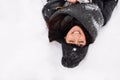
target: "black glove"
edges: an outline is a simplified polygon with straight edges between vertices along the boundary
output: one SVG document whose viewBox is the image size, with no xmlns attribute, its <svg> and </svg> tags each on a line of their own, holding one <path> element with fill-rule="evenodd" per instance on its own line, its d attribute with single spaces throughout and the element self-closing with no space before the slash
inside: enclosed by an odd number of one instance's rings
<svg viewBox="0 0 120 80">
<path fill-rule="evenodd" d="M 46 0 L 48 1 L 46 5 L 43 7 L 42 12 L 44 18 L 46 22 L 48 22 L 50 17 L 51 17 L 54 12 L 63 7 L 63 6 L 65 2 L 64 0 Z"/>
</svg>

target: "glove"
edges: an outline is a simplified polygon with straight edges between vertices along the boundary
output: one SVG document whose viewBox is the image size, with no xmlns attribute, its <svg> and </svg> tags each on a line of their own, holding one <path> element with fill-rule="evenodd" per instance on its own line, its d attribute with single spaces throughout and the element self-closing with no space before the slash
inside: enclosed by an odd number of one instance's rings
<svg viewBox="0 0 120 80">
<path fill-rule="evenodd" d="M 48 22 L 50 17 L 51 17 L 53 13 L 57 11 L 59 9 L 61 9 L 65 2 L 66 1 L 60 0 L 49 0 L 45 6 L 43 7 L 42 12 L 44 18 L 46 22 Z"/>
</svg>

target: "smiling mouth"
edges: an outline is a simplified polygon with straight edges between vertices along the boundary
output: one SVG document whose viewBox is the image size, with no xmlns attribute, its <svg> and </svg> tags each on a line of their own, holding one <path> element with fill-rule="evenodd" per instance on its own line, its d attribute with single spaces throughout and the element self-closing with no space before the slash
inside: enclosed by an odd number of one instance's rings
<svg viewBox="0 0 120 80">
<path fill-rule="evenodd" d="M 78 31 L 73 31 L 72 34 L 80 34 L 80 32 Z"/>
</svg>

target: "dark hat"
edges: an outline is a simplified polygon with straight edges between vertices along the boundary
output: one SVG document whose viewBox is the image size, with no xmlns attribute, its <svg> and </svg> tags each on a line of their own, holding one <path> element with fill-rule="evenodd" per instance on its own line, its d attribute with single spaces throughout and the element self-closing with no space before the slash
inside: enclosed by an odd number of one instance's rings
<svg viewBox="0 0 120 80">
<path fill-rule="evenodd" d="M 64 43 L 62 43 L 62 48 L 63 54 L 62 61 L 62 65 L 66 67 L 71 68 L 75 67 L 79 64 L 81 60 L 83 60 L 86 55 L 86 54 L 88 50 L 89 45 L 82 47 L 77 46 L 75 45 Z"/>
</svg>

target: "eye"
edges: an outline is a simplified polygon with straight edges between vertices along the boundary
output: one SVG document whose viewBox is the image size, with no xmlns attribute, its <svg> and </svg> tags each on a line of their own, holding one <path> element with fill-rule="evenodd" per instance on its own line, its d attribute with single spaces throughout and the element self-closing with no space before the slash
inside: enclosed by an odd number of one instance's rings
<svg viewBox="0 0 120 80">
<path fill-rule="evenodd" d="M 74 41 L 73 40 L 69 40 L 69 43 L 74 43 Z"/>
<path fill-rule="evenodd" d="M 84 43 L 84 41 L 78 41 L 78 43 Z"/>
</svg>

